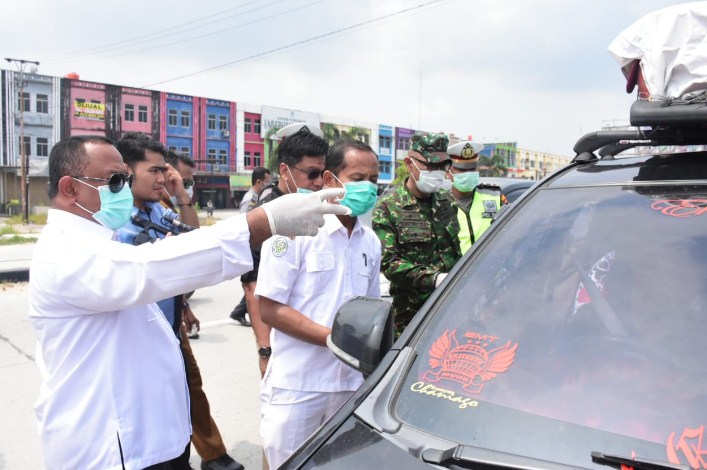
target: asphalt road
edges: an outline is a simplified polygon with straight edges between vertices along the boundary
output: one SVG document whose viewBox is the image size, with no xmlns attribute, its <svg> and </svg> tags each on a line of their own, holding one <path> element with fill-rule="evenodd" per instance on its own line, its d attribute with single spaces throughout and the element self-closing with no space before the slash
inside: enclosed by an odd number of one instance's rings
<svg viewBox="0 0 707 470">
<path fill-rule="evenodd" d="M 239 278 L 207 288 L 197 290 L 190 302 L 194 311 L 201 321 L 202 328 L 200 338 L 192 341 L 192 347 L 200 366 L 206 392 L 211 404 L 212 415 L 219 427 L 230 455 L 244 464 L 247 469 L 260 469 L 262 452 L 258 429 L 260 420 L 258 394 L 260 377 L 254 337 L 250 328 L 242 327 L 228 318 L 229 313 L 242 294 Z M 0 429 L 0 469 L 39 468 L 43 466 L 33 407 L 39 391 L 40 379 L 34 358 L 36 339 L 28 318 L 28 283 L 0 283 L 0 378 L 0 401 L 3 405 Z M 16 253 L 27 254 L 27 248 L 0 247 L 0 260 L 7 260 Z M 200 459 L 192 447 L 191 465 L 198 470 Z"/>
</svg>

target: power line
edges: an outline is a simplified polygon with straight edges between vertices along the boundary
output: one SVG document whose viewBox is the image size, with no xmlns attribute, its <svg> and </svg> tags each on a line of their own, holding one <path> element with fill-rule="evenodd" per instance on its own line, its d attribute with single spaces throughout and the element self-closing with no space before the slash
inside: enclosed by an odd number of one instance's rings
<svg viewBox="0 0 707 470">
<path fill-rule="evenodd" d="M 168 79 L 141 86 L 141 88 L 146 88 L 162 84 L 179 80 L 211 71 L 237 64 L 286 50 L 324 38 L 329 37 L 367 25 L 407 13 L 446 0 L 432 0 L 418 5 L 400 10 L 355 24 L 306 39 L 292 43 L 232 61 Z"/>
<path fill-rule="evenodd" d="M 164 48 L 206 37 L 216 35 L 228 31 L 255 24 L 294 12 L 328 0 L 318 0 L 307 4 L 258 19 L 241 23 L 230 27 L 180 40 L 164 44 L 144 48 L 127 52 L 123 52 L 111 55 L 84 59 L 79 59 L 71 60 L 72 62 L 79 61 L 84 62 L 94 60 L 102 60 L 109 59 L 126 55 L 132 55 L 152 50 Z M 281 0 L 273 3 L 278 3 L 285 0 Z"/>
<path fill-rule="evenodd" d="M 185 32 L 205 27 L 215 23 L 225 21 L 231 18 L 250 13 L 287 0 L 277 0 L 250 10 L 223 17 L 221 15 L 231 11 L 241 9 L 258 1 L 259 0 L 253 0 L 244 4 L 221 11 L 183 23 L 142 35 L 89 49 L 86 49 L 62 55 L 56 57 L 45 61 L 45 63 L 52 63 L 65 62 L 77 56 L 87 55 L 121 47 L 134 45 L 137 43 L 153 41 L 167 37 L 182 34 Z M 195 26 L 195 24 L 217 16 L 219 16 L 219 19 Z M 185 26 L 190 27 L 182 30 Z"/>
</svg>

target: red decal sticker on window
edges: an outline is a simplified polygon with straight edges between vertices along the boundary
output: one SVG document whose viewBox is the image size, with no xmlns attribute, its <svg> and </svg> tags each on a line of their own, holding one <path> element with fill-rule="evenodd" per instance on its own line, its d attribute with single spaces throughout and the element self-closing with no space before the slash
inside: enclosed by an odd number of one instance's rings
<svg viewBox="0 0 707 470">
<path fill-rule="evenodd" d="M 451 331 L 447 330 L 434 343 L 429 351 L 429 364 L 432 369 L 426 372 L 423 377 L 426 381 L 437 382 L 444 380 L 449 380 L 457 382 L 463 385 L 464 390 L 471 393 L 481 393 L 485 382 L 495 378 L 497 374 L 506 372 L 514 361 L 518 344 L 511 345 L 511 341 L 497 348 L 489 349 L 489 345 L 499 338 L 467 331 L 464 336 L 468 339 L 466 343 L 460 344 L 456 337 L 456 330 Z"/>
<path fill-rule="evenodd" d="M 698 216 L 707 212 L 707 199 L 703 198 L 697 198 L 693 199 L 668 199 L 655 201 L 651 206 L 654 210 L 660 211 L 662 214 L 674 217 L 682 218 L 692 216 Z"/>
<path fill-rule="evenodd" d="M 667 445 L 667 453 L 669 461 L 674 464 L 682 464 L 678 454 L 682 454 L 691 468 L 707 468 L 707 451 L 703 450 L 702 445 L 704 430 L 704 425 L 696 429 L 688 428 L 684 429 L 681 436 L 675 441 L 676 433 L 674 432 L 669 435 Z"/>
</svg>

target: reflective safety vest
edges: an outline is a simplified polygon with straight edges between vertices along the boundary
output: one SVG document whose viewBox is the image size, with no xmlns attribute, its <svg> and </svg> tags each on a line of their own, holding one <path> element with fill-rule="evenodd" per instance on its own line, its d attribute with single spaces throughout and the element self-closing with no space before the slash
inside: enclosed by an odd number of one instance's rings
<svg viewBox="0 0 707 470">
<path fill-rule="evenodd" d="M 460 227 L 459 238 L 462 254 L 466 253 L 476 240 L 487 230 L 503 203 L 503 198 L 500 187 L 496 186 L 481 184 L 475 188 L 472 198 L 472 202 L 468 213 L 458 206 L 458 213 L 457 215 Z"/>
</svg>

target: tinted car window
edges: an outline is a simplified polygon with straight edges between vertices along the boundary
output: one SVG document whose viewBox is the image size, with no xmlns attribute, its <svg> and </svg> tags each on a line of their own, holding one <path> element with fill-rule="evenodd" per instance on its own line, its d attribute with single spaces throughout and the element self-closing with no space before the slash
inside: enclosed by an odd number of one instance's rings
<svg viewBox="0 0 707 470">
<path fill-rule="evenodd" d="M 396 399 L 395 413 L 403 422 L 455 442 L 586 467 L 591 466 L 590 450 L 664 460 L 676 457 L 699 459 L 701 450 L 694 444 L 707 423 L 707 378 L 704 373 L 703 345 L 707 334 L 707 213 L 707 185 L 666 185 L 615 185 L 575 188 L 546 188 L 538 191 L 520 213 L 494 231 L 488 241 L 455 277 L 414 346 L 417 356 Z"/>
</svg>

